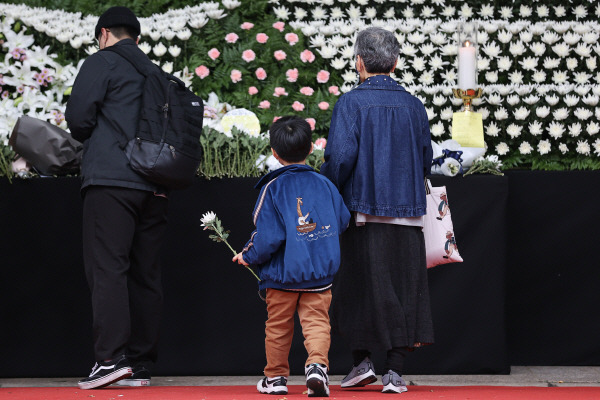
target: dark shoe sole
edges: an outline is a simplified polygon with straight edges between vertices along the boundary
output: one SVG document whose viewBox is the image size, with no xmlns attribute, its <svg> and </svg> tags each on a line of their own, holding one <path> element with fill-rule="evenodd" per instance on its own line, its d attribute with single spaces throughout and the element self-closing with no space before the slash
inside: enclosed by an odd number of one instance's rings
<svg viewBox="0 0 600 400">
<path fill-rule="evenodd" d="M 132 370 L 129 366 L 125 368 L 122 368 L 109 374 L 91 381 L 80 381 L 78 384 L 79 388 L 84 390 L 91 389 L 96 389 L 104 387 L 112 384 L 122 379 L 132 376 Z"/>
<path fill-rule="evenodd" d="M 363 387 L 377 381 L 377 377 L 374 375 L 369 375 L 360 381 L 352 385 L 341 385 L 341 388 L 350 388 Z"/>
<path fill-rule="evenodd" d="M 329 397 L 329 394 L 326 389 L 325 384 L 321 379 L 316 378 L 312 378 L 307 380 L 307 387 L 314 393 L 310 393 L 309 392 L 308 397 Z"/>
</svg>

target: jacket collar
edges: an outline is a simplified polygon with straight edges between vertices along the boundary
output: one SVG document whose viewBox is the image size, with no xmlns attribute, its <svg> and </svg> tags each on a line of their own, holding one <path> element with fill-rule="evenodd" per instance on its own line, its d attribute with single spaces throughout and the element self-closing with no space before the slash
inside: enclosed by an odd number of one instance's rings
<svg viewBox="0 0 600 400">
<path fill-rule="evenodd" d="M 296 164 L 290 164 L 292 165 L 285 166 L 271 172 L 261 178 L 255 186 L 256 189 L 259 189 L 270 181 L 287 172 L 305 172 L 314 171 L 314 169 L 308 165 Z"/>
<path fill-rule="evenodd" d="M 358 86 L 354 90 L 370 90 L 374 89 L 379 90 L 395 90 L 406 91 L 398 82 L 389 76 L 385 75 L 375 75 L 368 78 Z"/>
</svg>

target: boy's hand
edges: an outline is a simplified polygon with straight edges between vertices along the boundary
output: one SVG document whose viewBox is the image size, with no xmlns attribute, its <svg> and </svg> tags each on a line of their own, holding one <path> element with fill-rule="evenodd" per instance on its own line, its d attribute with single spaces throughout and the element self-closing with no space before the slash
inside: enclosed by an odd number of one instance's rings
<svg viewBox="0 0 600 400">
<path fill-rule="evenodd" d="M 232 261 L 245 266 L 248 266 L 249 264 L 245 262 L 242 256 L 242 255 L 241 251 L 240 253 L 233 257 Z"/>
</svg>

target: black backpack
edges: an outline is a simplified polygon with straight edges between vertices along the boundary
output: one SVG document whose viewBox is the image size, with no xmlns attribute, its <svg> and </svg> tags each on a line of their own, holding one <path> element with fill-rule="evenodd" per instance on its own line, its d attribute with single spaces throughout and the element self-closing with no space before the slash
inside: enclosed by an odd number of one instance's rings
<svg viewBox="0 0 600 400">
<path fill-rule="evenodd" d="M 202 158 L 202 149 L 199 138 L 202 130 L 204 107 L 202 99 L 186 88 L 184 83 L 174 76 L 166 73 L 148 60 L 134 58 L 123 46 L 110 46 L 103 49 L 115 52 L 131 63 L 139 73 L 145 76 L 140 117 L 135 137 L 130 140 L 120 139 L 121 148 L 125 150 L 131 168 L 149 181 L 170 189 L 181 189 L 191 185 Z"/>
</svg>

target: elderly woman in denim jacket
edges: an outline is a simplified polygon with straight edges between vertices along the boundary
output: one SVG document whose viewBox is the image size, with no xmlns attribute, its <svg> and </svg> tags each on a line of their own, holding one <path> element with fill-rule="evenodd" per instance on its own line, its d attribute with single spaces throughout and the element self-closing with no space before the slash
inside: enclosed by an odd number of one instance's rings
<svg viewBox="0 0 600 400">
<path fill-rule="evenodd" d="M 344 337 L 350 345 L 354 362 L 352 370 L 342 381 L 341 387 L 359 387 L 375 382 L 377 378 L 370 357 L 372 348 L 387 351 L 382 383 L 384 392 L 399 393 L 408 390 L 401 376 L 405 355 L 414 348 L 433 343 L 434 339 L 428 288 L 422 217 L 426 212 L 424 177 L 431 172 L 432 152 L 428 119 L 424 105 L 389 76 L 396 66 L 400 46 L 393 33 L 380 28 L 368 28 L 358 34 L 355 44 L 356 68 L 360 77 L 360 84 L 340 98 L 334 108 L 322 172 L 338 187 L 353 217 L 349 228 L 341 237 L 341 266 L 334 283 L 331 313 L 333 328 Z"/>
</svg>

